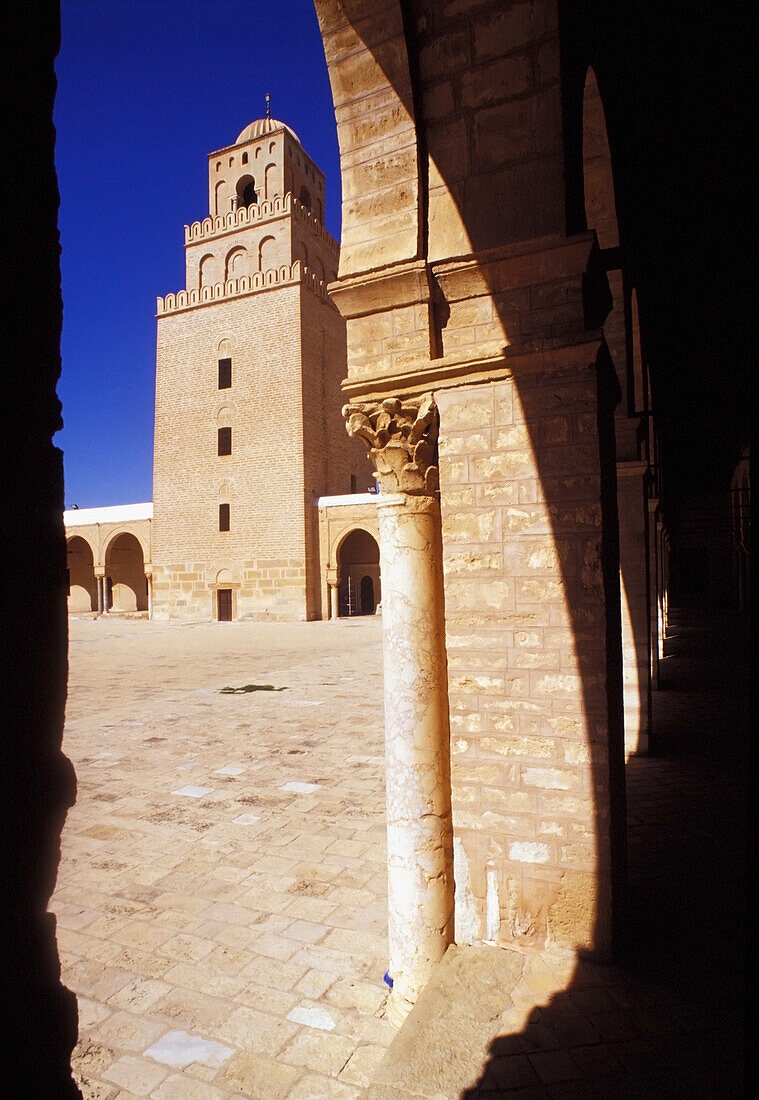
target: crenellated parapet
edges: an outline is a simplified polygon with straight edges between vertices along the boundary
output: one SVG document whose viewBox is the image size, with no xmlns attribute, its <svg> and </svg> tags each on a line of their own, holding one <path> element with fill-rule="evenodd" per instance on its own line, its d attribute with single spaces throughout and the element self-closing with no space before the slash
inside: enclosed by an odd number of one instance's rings
<svg viewBox="0 0 759 1100">
<path fill-rule="evenodd" d="M 245 275 L 207 286 L 168 294 L 164 297 L 157 297 L 157 316 L 162 316 L 226 299 L 239 297 L 289 285 L 301 283 L 324 301 L 331 303 L 327 293 L 327 283 L 306 267 L 299 259 L 291 265 L 287 264 L 250 275 Z"/>
<path fill-rule="evenodd" d="M 288 194 L 287 198 L 292 198 L 292 210 L 299 220 L 307 225 L 312 236 L 324 242 L 337 261 L 339 259 L 340 247 L 339 242 L 333 238 L 310 209 L 293 196 Z"/>
<path fill-rule="evenodd" d="M 285 195 L 262 201 L 247 207 L 243 206 L 223 214 L 208 217 L 184 227 L 185 246 L 192 245 L 206 240 L 254 226 L 258 226 L 292 213 L 309 226 L 310 234 L 324 242 L 337 259 L 340 245 L 328 232 L 309 208 L 300 202 L 291 192 Z"/>
</svg>

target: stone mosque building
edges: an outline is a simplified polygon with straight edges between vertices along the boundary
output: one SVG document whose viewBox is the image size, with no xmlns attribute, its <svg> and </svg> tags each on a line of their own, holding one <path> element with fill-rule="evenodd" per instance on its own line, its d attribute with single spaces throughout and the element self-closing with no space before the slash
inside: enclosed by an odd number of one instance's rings
<svg viewBox="0 0 759 1100">
<path fill-rule="evenodd" d="M 602 93 L 617 77 L 585 6 L 546 0 L 317 0 L 315 5 L 331 83 L 341 158 L 343 209 L 340 251 L 323 227 L 324 178 L 287 126 L 264 118 L 209 158 L 209 218 L 186 229 L 187 288 L 158 300 L 155 501 L 132 515 L 67 513 L 71 606 L 149 612 L 156 618 L 328 617 L 373 608 L 380 596 L 375 536 L 380 547 L 387 791 L 390 1019 L 401 1024 L 451 942 L 540 951 L 554 947 L 604 960 L 613 955 L 625 925 L 626 755 L 646 749 L 667 611 L 668 561 L 651 393 L 622 191 L 615 193 Z M 62 821 L 75 796 L 71 768 L 61 749 L 65 692 L 65 582 L 60 469 L 53 445 L 59 313 L 35 294 L 35 322 L 41 333 L 33 405 L 7 402 L 22 418 L 17 453 L 34 476 L 16 538 L 20 686 L 34 685 L 12 746 L 14 783 L 24 798 L 8 848 L 26 855 L 7 881 L 18 895 L 19 991 L 38 981 L 22 1021 L 51 1080 L 62 1082 L 75 1031 L 73 1007 L 58 1014 L 69 1029 L 49 1037 L 47 1005 L 68 1005 L 55 965 L 54 927 L 45 921 Z M 58 269 L 50 207 L 50 240 L 18 249 L 31 286 Z M 40 48 L 41 71 L 52 75 L 53 34 Z M 372 477 L 362 453 L 368 453 L 380 492 L 365 494 Z M 602 27 L 608 5 L 598 4 L 591 17 Z M 42 124 L 27 113 L 30 135 Z"/>
<path fill-rule="evenodd" d="M 364 450 L 343 431 L 340 386 L 346 372 L 346 324 L 327 295 L 327 284 L 337 277 L 339 245 L 324 228 L 324 177 L 288 126 L 268 116 L 247 126 L 232 145 L 208 154 L 209 217 L 185 227 L 186 289 L 158 299 L 154 480 L 153 504 L 67 511 L 70 611 L 142 613 L 156 620 L 310 619 L 374 611 L 380 599 L 379 562 L 374 483 Z"/>
</svg>

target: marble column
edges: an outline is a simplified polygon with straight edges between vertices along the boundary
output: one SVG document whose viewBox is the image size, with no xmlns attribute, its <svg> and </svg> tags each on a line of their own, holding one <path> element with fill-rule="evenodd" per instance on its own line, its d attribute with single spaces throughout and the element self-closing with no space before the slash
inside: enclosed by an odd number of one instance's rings
<svg viewBox="0 0 759 1100">
<path fill-rule="evenodd" d="M 105 609 L 104 576 L 96 572 L 95 576 L 96 584 L 97 608 L 97 614 L 102 615 Z"/>
<path fill-rule="evenodd" d="M 377 473 L 381 491 L 378 507 L 382 588 L 388 854 L 389 971 L 393 984 L 386 1015 L 397 1027 L 403 1021 L 454 936 L 454 909 L 449 732 L 440 515 L 437 487 L 437 443 L 438 413 L 432 396 L 417 400 L 351 404 L 343 409 L 349 435 L 364 440 Z"/>
</svg>

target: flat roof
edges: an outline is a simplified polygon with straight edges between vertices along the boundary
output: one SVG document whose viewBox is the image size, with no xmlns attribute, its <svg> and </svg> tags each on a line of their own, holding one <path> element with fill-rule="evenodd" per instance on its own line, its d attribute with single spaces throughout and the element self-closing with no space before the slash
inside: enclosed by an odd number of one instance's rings
<svg viewBox="0 0 759 1100">
<path fill-rule="evenodd" d="M 380 493 L 355 493 L 346 495 L 324 496 L 318 498 L 318 507 L 326 507 L 343 506 L 361 504 L 376 504 L 379 498 Z"/>
<path fill-rule="evenodd" d="M 130 504 L 82 509 L 78 508 L 65 510 L 63 514 L 65 528 L 103 523 L 124 522 L 147 519 L 153 519 L 153 502 Z"/>
</svg>

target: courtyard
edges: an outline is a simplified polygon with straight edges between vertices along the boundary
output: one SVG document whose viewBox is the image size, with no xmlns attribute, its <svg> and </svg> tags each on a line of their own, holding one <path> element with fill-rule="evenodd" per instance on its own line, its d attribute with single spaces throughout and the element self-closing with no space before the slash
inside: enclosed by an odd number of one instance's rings
<svg viewBox="0 0 759 1100">
<path fill-rule="evenodd" d="M 381 621 L 371 617 L 323 624 L 218 623 L 178 625 L 114 618 L 70 620 L 70 682 L 63 746 L 78 773 L 78 796 L 65 824 L 58 886 L 51 906 L 57 917 L 63 982 L 77 994 L 81 1032 L 73 1063 L 84 1097 L 102 1100 L 135 1096 L 213 1100 L 229 1097 L 356 1097 L 396 1032 L 383 1017 L 387 960 Z"/>
<path fill-rule="evenodd" d="M 742 839 L 744 835 L 747 651 L 734 616 L 700 617 L 680 611 L 666 651 L 667 686 L 655 696 L 656 756 L 632 758 L 627 769 L 630 913 L 619 965 L 610 968 L 545 952 L 524 956 L 521 980 L 500 988 L 498 1012 L 486 1010 L 492 990 L 468 981 L 443 992 L 450 1019 L 440 1027 L 437 1007 L 383 1060 L 396 1032 L 384 1016 L 387 957 L 381 625 L 378 617 L 310 623 L 165 624 L 115 617 L 70 620 L 70 680 L 64 746 L 77 771 L 80 791 L 64 827 L 58 886 L 50 907 L 57 915 L 63 982 L 77 994 L 81 1029 L 73 1066 L 85 1100 L 221 1100 L 311 1100 L 334 1098 L 398 1099 L 512 1094 L 533 1100 L 626 1096 L 739 1097 L 742 1093 Z M 722 655 L 713 678 L 704 676 L 705 654 Z"/>
</svg>

